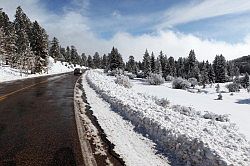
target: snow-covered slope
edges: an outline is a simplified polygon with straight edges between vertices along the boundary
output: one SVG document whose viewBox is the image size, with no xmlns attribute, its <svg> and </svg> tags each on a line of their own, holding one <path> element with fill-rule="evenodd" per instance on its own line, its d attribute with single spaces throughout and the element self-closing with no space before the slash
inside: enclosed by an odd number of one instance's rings
<svg viewBox="0 0 250 166">
<path fill-rule="evenodd" d="M 240 134 L 234 125 L 228 122 L 219 122 L 193 116 L 186 116 L 167 108 L 164 108 L 156 104 L 154 100 L 147 99 L 139 94 L 134 89 L 127 89 L 116 84 L 113 79 L 97 72 L 89 71 L 87 75 L 87 79 L 92 88 L 96 90 L 105 100 L 109 102 L 114 109 L 121 115 L 128 120 L 132 122 L 136 129 L 146 134 L 160 146 L 165 150 L 174 152 L 179 158 L 193 165 L 227 165 L 231 164 L 236 165 L 250 165 L 250 146 L 246 139 Z"/>
<path fill-rule="evenodd" d="M 72 65 L 68 65 L 68 63 L 64 62 L 59 62 L 61 61 L 54 62 L 54 59 L 50 57 L 49 56 L 48 69 L 48 73 L 36 74 L 31 74 L 27 75 L 23 73 L 19 73 L 21 72 L 17 69 L 10 68 L 9 66 L 0 66 L 0 82 L 9 81 L 13 80 L 29 78 L 33 77 L 37 77 L 47 75 L 57 74 L 62 73 L 70 72 L 74 70 L 74 68 Z M 78 67 L 79 67 L 79 65 L 75 66 Z"/>
<path fill-rule="evenodd" d="M 194 108 L 195 110 L 203 113 L 206 111 L 212 112 L 218 114 L 229 114 L 230 121 L 237 124 L 241 133 L 243 133 L 250 142 L 250 127 L 249 123 L 250 113 L 250 94 L 243 88 L 240 93 L 233 93 L 233 95 L 229 95 L 232 93 L 222 93 L 223 97 L 223 100 L 214 100 L 218 98 L 218 93 L 216 93 L 216 87 L 215 89 L 216 84 L 212 86 L 213 87 L 208 86 L 204 89 L 200 88 L 203 92 L 199 93 L 192 93 L 184 90 L 176 89 L 172 89 L 171 83 L 166 83 L 162 85 L 153 86 L 146 84 L 141 80 L 133 80 L 132 82 L 134 86 L 132 87 L 136 92 L 145 93 L 145 94 L 155 96 L 159 98 L 166 98 L 171 101 L 171 105 L 180 104 L 185 106 Z M 229 91 L 225 87 L 226 83 L 220 85 L 222 91 Z M 195 89 L 194 92 L 198 92 Z"/>
</svg>

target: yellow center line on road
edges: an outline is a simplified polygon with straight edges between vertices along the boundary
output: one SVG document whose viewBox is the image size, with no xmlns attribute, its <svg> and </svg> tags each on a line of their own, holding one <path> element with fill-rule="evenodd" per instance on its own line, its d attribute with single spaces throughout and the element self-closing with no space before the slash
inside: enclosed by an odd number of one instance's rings
<svg viewBox="0 0 250 166">
<path fill-rule="evenodd" d="M 47 80 L 43 81 L 30 85 L 15 91 L 9 93 L 2 96 L 0 96 L 0 102 L 7 98 L 7 97 L 17 93 L 19 92 L 27 89 L 35 86 L 39 84 L 45 83 L 49 81 L 50 80 Z M 57 80 L 56 78 L 55 80 Z"/>
<path fill-rule="evenodd" d="M 5 99 L 6 97 L 1 96 L 0 99 L 0 101 Z"/>
</svg>

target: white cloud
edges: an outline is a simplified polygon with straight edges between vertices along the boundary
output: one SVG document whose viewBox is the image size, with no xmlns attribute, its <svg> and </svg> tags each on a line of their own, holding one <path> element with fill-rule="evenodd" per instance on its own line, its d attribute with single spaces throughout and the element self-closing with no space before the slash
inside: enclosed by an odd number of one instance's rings
<svg viewBox="0 0 250 166">
<path fill-rule="evenodd" d="M 128 34 L 124 33 L 117 34 L 112 40 L 111 43 L 118 47 L 120 51 L 127 59 L 129 55 L 136 55 L 136 60 L 141 59 L 143 55 L 146 48 L 150 51 L 153 51 L 157 56 L 161 50 L 169 56 L 172 56 L 176 58 L 180 57 L 184 57 L 188 56 L 190 50 L 194 48 L 197 58 L 200 60 L 208 60 L 212 61 L 217 54 L 222 54 L 229 60 L 238 57 L 250 54 L 250 37 L 247 37 L 243 43 L 234 44 L 230 44 L 225 42 L 214 41 L 208 40 L 202 40 L 199 38 L 192 35 L 187 35 L 179 33 L 176 33 L 172 31 L 162 31 L 155 35 L 145 35 L 134 37 Z"/>
<path fill-rule="evenodd" d="M 79 53 L 86 52 L 84 53 L 93 55 L 97 51 L 101 54 L 110 52 L 112 46 L 116 46 L 126 61 L 130 55 L 134 55 L 137 60 L 141 60 L 146 48 L 150 51 L 154 51 L 156 56 L 161 50 L 169 56 L 177 58 L 181 56 L 186 57 L 191 49 L 194 49 L 199 60 L 208 60 L 212 61 L 216 54 L 223 54 L 228 59 L 232 59 L 241 56 L 248 55 L 250 52 L 250 37 L 245 38 L 244 42 L 235 44 L 231 44 L 224 42 L 209 40 L 203 40 L 191 34 L 184 34 L 168 30 L 162 31 L 158 31 L 153 34 L 146 34 L 138 36 L 134 36 L 127 33 L 121 32 L 117 33 L 112 39 L 107 40 L 101 39 L 95 35 L 89 26 L 89 21 L 88 17 L 82 15 L 82 13 L 78 11 L 66 10 L 64 14 L 60 16 L 49 12 L 40 4 L 38 0 L 13 1 L 5 0 L 0 0 L 4 2 L 2 6 L 9 15 L 14 15 L 16 6 L 21 5 L 26 13 L 32 20 L 37 19 L 45 28 L 51 37 L 55 36 L 59 38 L 59 40 L 63 46 L 74 45 L 78 48 Z"/>
<path fill-rule="evenodd" d="M 44 5 L 39 3 L 39 0 L 0 0 L 1 4 L 1 6 L 3 9 L 4 12 L 5 10 L 12 21 L 13 21 L 16 10 L 16 8 L 19 6 L 23 7 L 22 8 L 32 21 L 33 20 L 39 20 L 39 22 L 46 22 L 49 17 L 47 16 L 53 16 L 53 14 L 45 9 L 45 7 Z"/>
<path fill-rule="evenodd" d="M 250 1 L 248 0 L 205 0 L 201 1 L 193 1 L 190 3 L 179 6 L 175 6 L 165 12 L 165 14 L 162 20 L 162 23 L 158 25 L 158 29 L 169 27 L 180 24 L 199 20 L 223 15 L 240 13 L 248 11 L 250 11 Z"/>
</svg>

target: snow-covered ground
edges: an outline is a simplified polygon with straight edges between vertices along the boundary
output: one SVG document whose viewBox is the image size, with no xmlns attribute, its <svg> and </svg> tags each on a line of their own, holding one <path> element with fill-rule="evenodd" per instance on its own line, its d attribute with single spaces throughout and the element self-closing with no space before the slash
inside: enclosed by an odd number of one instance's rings
<svg viewBox="0 0 250 166">
<path fill-rule="evenodd" d="M 109 103 L 105 102 L 103 99 L 98 96 L 94 90 L 90 88 L 88 84 L 84 74 L 82 84 L 85 91 L 88 102 L 90 105 L 94 115 L 97 118 L 100 125 L 106 134 L 108 139 L 115 145 L 114 151 L 120 155 L 128 166 L 153 166 L 151 165 L 158 166 L 169 165 L 169 160 L 160 155 L 156 155 L 155 145 L 152 141 L 145 137 L 139 134 L 134 131 L 134 126 L 130 122 L 123 119 L 120 115 L 113 111 Z"/>
<path fill-rule="evenodd" d="M 128 89 L 114 83 L 114 78 L 105 76 L 103 73 L 90 71 L 87 74 L 87 79 L 91 87 L 104 99 L 112 106 L 112 110 L 114 110 L 126 119 L 130 121 L 136 129 L 146 135 L 165 150 L 175 153 L 177 156 L 188 164 L 199 165 L 226 165 L 230 164 L 237 165 L 249 165 L 250 151 L 249 142 L 238 131 L 232 123 L 228 122 L 220 122 L 209 119 L 205 119 L 198 116 L 187 116 L 175 111 L 170 108 L 164 108 L 156 104 L 154 100 L 149 97 L 144 96 L 138 93 L 143 91 L 138 88 L 146 89 L 144 84 L 139 83 L 132 89 Z M 179 94 L 179 98 L 183 100 L 188 100 L 188 97 Z M 199 97 L 192 101 L 203 104 Z M 215 95 L 211 100 L 214 102 L 220 102 L 212 100 L 218 96 Z M 184 104 L 177 101 L 175 104 Z M 191 95 L 195 95 L 193 93 L 187 92 Z M 162 89 L 157 93 L 162 93 Z M 177 95 L 179 90 L 175 90 Z M 203 109 L 207 109 L 204 105 Z M 171 103 L 171 98 L 169 98 Z"/>
<path fill-rule="evenodd" d="M 69 65 L 65 62 L 60 62 L 58 61 L 55 63 L 53 58 L 49 57 L 48 72 L 49 73 L 35 74 L 31 74 L 27 75 L 23 73 L 21 74 L 19 70 L 17 69 L 10 68 L 9 66 L 0 66 L 0 82 L 10 81 L 15 80 L 29 78 L 42 76 L 49 75 L 64 73 L 73 71 L 74 69 L 74 67 Z M 76 67 L 80 67 L 78 64 Z"/>
<path fill-rule="evenodd" d="M 166 83 L 162 85 L 156 86 L 149 85 L 141 80 L 133 80 L 132 82 L 134 86 L 132 88 L 137 92 L 144 93 L 149 95 L 156 96 L 159 98 L 167 98 L 171 103 L 171 105 L 179 104 L 182 105 L 192 107 L 197 111 L 205 112 L 206 111 L 212 112 L 218 114 L 229 114 L 229 118 L 231 122 L 236 123 L 239 128 L 240 132 L 244 134 L 250 142 L 250 127 L 249 123 L 250 113 L 250 94 L 244 88 L 238 93 L 233 93 L 233 95 L 229 95 L 232 93 L 222 93 L 223 97 L 223 100 L 214 100 L 218 98 L 218 93 L 216 93 L 216 87 L 215 89 L 216 83 L 211 88 L 209 84 L 204 90 L 200 86 L 201 91 L 206 91 L 197 94 L 197 90 L 194 90 L 196 93 L 192 93 L 185 90 L 173 89 L 171 83 Z M 221 90 L 226 92 L 228 91 L 225 87 L 226 84 L 220 84 Z"/>
</svg>

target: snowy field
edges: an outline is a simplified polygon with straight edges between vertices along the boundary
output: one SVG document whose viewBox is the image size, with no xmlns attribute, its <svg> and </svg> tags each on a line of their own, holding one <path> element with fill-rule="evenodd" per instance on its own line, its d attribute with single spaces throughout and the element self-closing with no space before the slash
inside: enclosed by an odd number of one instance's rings
<svg viewBox="0 0 250 166">
<path fill-rule="evenodd" d="M 140 93 L 143 91 L 138 88 L 147 89 L 147 85 L 140 81 L 134 81 L 134 85 L 133 89 L 128 89 L 116 84 L 114 81 L 114 77 L 108 77 L 99 72 L 87 71 L 87 79 L 91 87 L 107 102 L 111 105 L 112 109 L 118 113 L 132 124 L 136 130 L 143 134 L 145 134 L 159 146 L 167 151 L 171 151 L 188 164 L 197 165 L 227 165 L 231 164 L 236 165 L 249 165 L 250 151 L 249 142 L 245 139 L 243 135 L 239 133 L 236 126 L 229 122 L 221 122 L 210 119 L 206 119 L 195 115 L 187 116 L 173 110 L 171 107 L 167 108 L 160 106 L 149 96 Z M 172 104 L 186 104 L 181 101 L 190 98 L 182 94 L 175 98 L 181 100 L 172 102 L 170 97 L 169 99 Z M 200 108 L 207 109 L 207 107 L 201 105 L 203 101 L 198 95 L 196 98 L 192 98 L 192 101 L 200 104 Z M 158 92 L 155 90 L 148 90 L 157 93 L 163 93 L 162 87 L 170 89 L 168 83 L 163 86 L 159 86 Z M 211 92 L 212 107 L 214 102 L 220 102 L 213 99 L 217 98 L 217 95 L 212 96 L 213 93 L 211 88 Z M 180 93 L 186 93 L 194 96 L 196 95 L 190 92 L 180 91 Z M 176 97 L 179 91 L 180 90 L 176 90 Z M 223 95 L 225 102 L 227 97 Z M 171 96 L 170 91 L 167 95 Z M 220 108 L 224 108 L 221 104 Z M 163 97 L 168 97 L 164 95 Z"/>
<path fill-rule="evenodd" d="M 19 70 L 11 68 L 8 66 L 0 66 L 0 82 L 10 81 L 15 80 L 29 78 L 42 76 L 49 75 L 64 73 L 68 72 L 72 72 L 74 69 L 74 67 L 69 65 L 65 62 L 60 62 L 58 61 L 55 63 L 53 58 L 49 57 L 49 61 L 48 68 L 49 68 L 48 73 L 36 74 L 31 74 L 27 75 L 23 73 L 21 74 Z M 80 67 L 78 64 L 76 67 Z M 66 65 L 68 66 L 65 66 Z"/>
<path fill-rule="evenodd" d="M 214 100 L 218 98 L 218 93 L 216 93 L 216 87 L 215 89 L 216 83 L 211 88 L 209 84 L 204 90 L 200 87 L 196 87 L 201 89 L 202 93 L 197 93 L 197 90 L 194 90 L 195 94 L 184 90 L 174 89 L 170 88 L 172 87 L 171 83 L 166 83 L 162 85 L 156 86 L 149 85 L 145 82 L 139 79 L 140 80 L 132 80 L 133 85 L 132 89 L 138 92 L 143 93 L 161 98 L 167 98 L 171 103 L 169 104 L 174 105 L 178 104 L 194 108 L 197 111 L 205 112 L 206 111 L 212 112 L 218 114 L 229 114 L 229 118 L 231 122 L 236 123 L 239 128 L 240 132 L 244 134 L 250 142 L 250 127 L 249 123 L 250 113 L 250 94 L 245 89 L 241 89 L 240 93 L 233 93 L 233 95 L 229 95 L 232 93 L 222 93 L 223 100 Z M 225 87 L 226 84 L 220 84 L 221 91 L 229 92 Z"/>
</svg>

